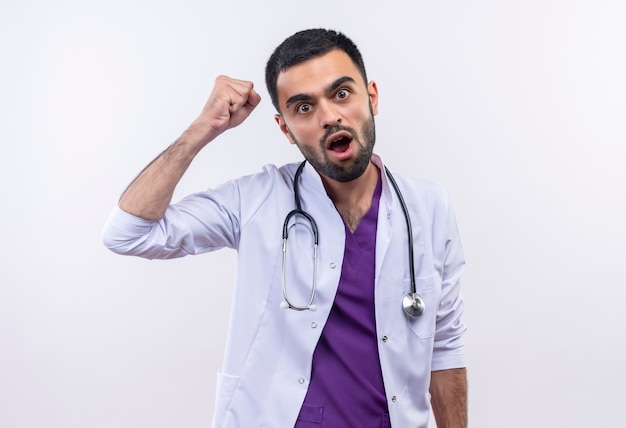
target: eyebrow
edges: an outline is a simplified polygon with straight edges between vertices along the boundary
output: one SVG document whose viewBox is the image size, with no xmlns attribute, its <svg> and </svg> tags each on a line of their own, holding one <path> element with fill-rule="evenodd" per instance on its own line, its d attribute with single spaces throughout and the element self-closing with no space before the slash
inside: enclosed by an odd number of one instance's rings
<svg viewBox="0 0 626 428">
<path fill-rule="evenodd" d="M 328 86 L 325 90 L 325 94 L 329 94 L 333 92 L 342 85 L 348 82 L 351 83 L 357 83 L 352 77 L 344 76 L 337 79 Z M 315 97 L 312 94 L 300 93 L 290 97 L 285 104 L 287 108 L 291 105 L 297 102 L 310 100 Z"/>
</svg>

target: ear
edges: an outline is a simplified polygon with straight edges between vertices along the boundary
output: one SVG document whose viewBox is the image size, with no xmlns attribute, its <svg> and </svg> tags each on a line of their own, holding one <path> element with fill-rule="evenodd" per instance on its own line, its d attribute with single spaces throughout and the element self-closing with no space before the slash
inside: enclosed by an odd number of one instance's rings
<svg viewBox="0 0 626 428">
<path fill-rule="evenodd" d="M 286 136 L 289 141 L 290 144 L 295 144 L 295 142 L 290 131 L 289 130 L 281 114 L 276 114 L 275 116 L 275 120 L 277 123 L 282 133 Z"/>
<path fill-rule="evenodd" d="M 378 90 L 377 85 L 375 81 L 370 81 L 367 86 L 371 105 L 372 107 L 373 114 L 376 115 L 378 114 Z"/>
</svg>

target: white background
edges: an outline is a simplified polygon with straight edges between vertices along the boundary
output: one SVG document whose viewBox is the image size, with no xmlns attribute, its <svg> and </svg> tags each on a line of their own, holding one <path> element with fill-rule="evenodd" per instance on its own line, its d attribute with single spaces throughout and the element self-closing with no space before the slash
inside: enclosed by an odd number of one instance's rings
<svg viewBox="0 0 626 428">
<path fill-rule="evenodd" d="M 77 0 L 2 0 L 0 11 L 0 174 L 2 209 L 0 263 L 0 426 L 4 428 L 163 427 L 208 427 L 212 414 L 215 378 L 223 353 L 236 257 L 232 250 L 174 261 L 150 261 L 113 255 L 101 245 L 100 229 L 122 190 L 146 163 L 177 138 L 202 108 L 218 73 L 253 80 L 265 101 L 245 124 L 222 137 L 200 155 L 180 185 L 175 198 L 257 170 L 264 164 L 298 160 L 301 156 L 278 131 L 264 84 L 264 63 L 276 45 L 297 30 L 312 27 L 335 27 L 352 37 L 362 50 L 370 78 L 377 81 L 380 92 L 377 151 L 393 170 L 444 183 L 454 202 L 468 263 L 464 284 L 470 388 L 470 422 L 475 428 L 601 427 L 622 426 L 626 382 L 624 330 L 626 236 L 624 199 L 626 179 L 626 6 L 620 0 L 434 1 L 289 1 L 111 0 L 104 2 Z"/>
</svg>

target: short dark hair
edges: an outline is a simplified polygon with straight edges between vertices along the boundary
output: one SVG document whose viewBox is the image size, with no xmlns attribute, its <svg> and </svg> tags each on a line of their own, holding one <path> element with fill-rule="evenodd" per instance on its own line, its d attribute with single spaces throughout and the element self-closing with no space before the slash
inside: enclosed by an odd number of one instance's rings
<svg viewBox="0 0 626 428">
<path fill-rule="evenodd" d="M 315 57 L 321 56 L 335 49 L 341 50 L 347 54 L 358 68 L 367 85 L 367 78 L 364 63 L 360 52 L 354 42 L 342 33 L 333 30 L 321 29 L 308 29 L 296 33 L 283 41 L 275 50 L 268 60 L 265 71 L 266 85 L 274 106 L 280 113 L 276 84 L 279 73 L 285 71 L 290 67 Z"/>
</svg>

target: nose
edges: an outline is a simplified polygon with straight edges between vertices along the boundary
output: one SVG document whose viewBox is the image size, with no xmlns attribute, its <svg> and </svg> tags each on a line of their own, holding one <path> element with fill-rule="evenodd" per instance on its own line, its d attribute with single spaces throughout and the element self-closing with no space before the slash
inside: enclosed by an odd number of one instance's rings
<svg viewBox="0 0 626 428">
<path fill-rule="evenodd" d="M 318 113 L 320 120 L 320 126 L 325 129 L 331 126 L 341 123 L 341 115 L 338 109 L 333 103 L 329 102 L 323 102 L 318 105 Z"/>
</svg>

